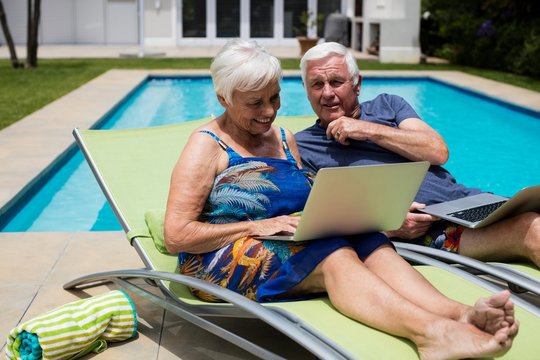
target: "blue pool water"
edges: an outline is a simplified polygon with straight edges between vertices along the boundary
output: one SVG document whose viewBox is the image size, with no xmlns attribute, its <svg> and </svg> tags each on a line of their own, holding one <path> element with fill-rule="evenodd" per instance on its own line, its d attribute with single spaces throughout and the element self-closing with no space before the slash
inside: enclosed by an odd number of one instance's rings
<svg viewBox="0 0 540 360">
<path fill-rule="evenodd" d="M 360 96 L 362 101 L 370 99 L 383 92 L 397 94 L 405 98 L 417 111 L 420 117 L 441 133 L 448 143 L 451 155 L 445 167 L 452 172 L 459 181 L 471 187 L 478 187 L 501 195 L 510 196 L 526 185 L 540 184 L 540 154 L 538 150 L 540 137 L 540 116 L 536 113 L 526 111 L 434 81 L 425 79 L 386 79 L 364 78 Z M 40 188 L 19 207 L 16 215 L 3 227 L 1 231 L 62 231 L 117 230 L 121 229 L 80 152 L 76 152 Z M 222 110 L 214 94 L 211 80 L 207 78 L 176 78 L 172 79 L 153 79 L 147 82 L 125 101 L 101 124 L 100 128 L 124 128 L 152 126 L 188 121 L 212 115 L 219 115 Z M 279 115 L 303 115 L 312 113 L 299 78 L 285 78 L 282 83 L 282 106 Z"/>
</svg>

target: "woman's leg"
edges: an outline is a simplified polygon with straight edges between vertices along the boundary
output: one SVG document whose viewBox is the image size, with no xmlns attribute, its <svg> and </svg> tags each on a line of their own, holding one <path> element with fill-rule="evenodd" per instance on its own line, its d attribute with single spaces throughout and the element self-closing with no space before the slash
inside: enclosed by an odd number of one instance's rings
<svg viewBox="0 0 540 360">
<path fill-rule="evenodd" d="M 384 281 L 370 270 L 361 262 L 352 248 L 341 248 L 325 258 L 307 278 L 289 294 L 323 291 L 327 291 L 334 306 L 342 313 L 360 322 L 391 334 L 407 338 L 415 343 L 422 359 L 478 357 L 483 356 L 495 356 L 505 353 L 510 348 L 512 341 L 507 328 L 502 328 L 493 335 L 482 331 L 472 325 L 455 321 L 432 313 L 409 301 L 394 290 Z"/>
<path fill-rule="evenodd" d="M 434 287 L 413 267 L 409 264 L 389 246 L 382 246 L 365 259 L 365 265 L 397 292 L 411 302 L 435 314 L 451 319 L 470 323 L 485 331 L 493 334 L 500 328 L 509 326 L 513 337 L 517 331 L 517 325 L 514 318 L 514 306 L 510 299 L 510 293 L 506 291 L 493 295 L 488 298 L 479 299 L 473 307 L 459 303 L 445 296 Z"/>
</svg>

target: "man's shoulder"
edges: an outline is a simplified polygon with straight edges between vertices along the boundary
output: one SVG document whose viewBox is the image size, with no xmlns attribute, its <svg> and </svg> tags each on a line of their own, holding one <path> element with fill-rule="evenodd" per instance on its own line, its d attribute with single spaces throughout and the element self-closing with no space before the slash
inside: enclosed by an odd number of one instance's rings
<svg viewBox="0 0 540 360">
<path fill-rule="evenodd" d="M 418 118 L 417 114 L 409 103 L 400 96 L 386 93 L 382 93 L 372 100 L 365 102 L 361 104 L 362 113 L 361 116 L 365 119 L 371 119 L 380 121 L 387 120 L 391 120 L 391 122 L 399 124 L 403 120 L 407 118 Z"/>
<path fill-rule="evenodd" d="M 362 106 L 376 106 L 382 103 L 389 104 L 405 102 L 405 101 L 402 97 L 398 95 L 385 93 L 380 93 L 382 94 L 378 94 L 375 98 L 362 102 Z"/>
</svg>

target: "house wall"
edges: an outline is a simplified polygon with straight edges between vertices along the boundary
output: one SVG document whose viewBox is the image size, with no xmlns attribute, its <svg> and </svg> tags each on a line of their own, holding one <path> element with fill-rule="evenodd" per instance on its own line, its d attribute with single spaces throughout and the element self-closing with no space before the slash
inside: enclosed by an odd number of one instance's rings
<svg viewBox="0 0 540 360">
<path fill-rule="evenodd" d="M 420 33 L 420 0 L 400 0 L 404 5 L 406 1 L 407 6 L 403 8 L 403 17 L 381 20 L 380 35 L 379 56 L 380 62 L 391 63 L 389 62 L 400 63 L 419 63 L 421 54 L 419 37 Z M 399 0 L 392 0 L 395 2 Z"/>
<path fill-rule="evenodd" d="M 18 44 L 25 44 L 26 42 L 27 11 L 27 1 L 15 1 L 13 0 L 9 1 L 3 0 L 4 10 L 5 10 L 8 24 L 13 41 Z M 0 31 L 0 42 L 5 45 L 5 38 L 3 32 L 4 31 Z"/>
<path fill-rule="evenodd" d="M 98 0 L 94 1 L 90 0 L 75 0 L 75 43 L 82 44 L 104 44 L 106 31 L 105 26 L 105 20 L 104 16 L 105 6 L 104 0 Z M 48 6 L 45 2 L 42 6 Z"/>
<path fill-rule="evenodd" d="M 256 37 L 257 41 L 266 46 L 284 46 L 297 47 L 298 21 L 301 12 L 307 10 L 317 14 L 321 8 L 325 11 L 338 10 L 349 17 L 352 23 L 351 36 L 352 48 L 364 51 L 377 40 L 379 44 L 379 57 L 382 62 L 418 62 L 420 57 L 419 35 L 420 27 L 420 0 L 227 0 L 140 0 L 42 0 L 42 15 L 39 38 L 41 44 L 137 44 L 139 40 L 139 1 L 144 1 L 143 39 L 146 46 L 176 46 L 191 45 L 204 46 L 224 44 L 229 38 L 219 31 L 223 21 L 240 18 L 239 30 L 236 36 L 248 39 L 251 32 L 251 16 L 258 16 L 262 25 L 265 11 L 273 23 L 272 31 L 264 30 L 264 34 L 269 33 L 269 37 Z M 12 36 L 17 44 L 26 44 L 26 30 L 27 2 L 22 0 L 3 0 Z M 183 11 L 187 11 L 185 4 L 190 4 L 189 12 L 198 7 L 204 11 L 190 23 L 183 23 Z M 263 14 L 251 11 L 251 6 L 260 5 L 264 3 Z M 227 16 L 219 13 L 219 6 L 226 6 L 226 10 L 235 9 Z M 318 32 L 312 27 L 306 32 L 313 37 Z M 0 31 L 0 43 L 5 43 L 4 37 Z M 203 28 L 193 29 L 201 24 Z"/>
<path fill-rule="evenodd" d="M 138 42 L 138 33 L 137 0 L 42 0 L 39 38 L 40 44 L 134 44 Z M 27 2 L 20 0 L 3 0 L 7 15 L 10 31 L 16 44 L 26 44 Z M 0 31 L 0 43 L 5 43 L 3 32 Z"/>
<path fill-rule="evenodd" d="M 176 1 L 172 0 L 158 0 L 154 1 L 145 1 L 144 16 L 145 25 L 144 23 L 145 44 L 156 45 L 175 46 L 175 30 L 176 24 L 172 22 L 176 20 L 175 11 L 176 13 Z"/>
<path fill-rule="evenodd" d="M 393 62 L 418 63 L 420 59 L 420 46 L 419 42 L 420 26 L 420 0 L 363 0 L 363 6 L 362 17 L 355 17 L 353 23 L 353 38 L 356 38 L 356 42 L 353 41 L 353 46 L 365 52 L 369 47 L 374 46 L 377 42 L 379 53 L 379 58 L 381 62 Z M 359 39 L 362 44 L 357 44 Z M 361 34 L 357 34 L 360 30 Z"/>
<path fill-rule="evenodd" d="M 73 43 L 76 41 L 75 32 L 75 10 L 74 1 L 70 0 L 43 0 L 41 11 L 40 34 L 39 33 L 41 43 L 61 44 L 68 43 Z M 24 36 L 26 36 L 26 30 L 25 32 Z"/>
<path fill-rule="evenodd" d="M 133 44 L 138 42 L 138 17 L 137 0 L 106 0 L 105 15 L 105 42 L 108 44 Z"/>
</svg>

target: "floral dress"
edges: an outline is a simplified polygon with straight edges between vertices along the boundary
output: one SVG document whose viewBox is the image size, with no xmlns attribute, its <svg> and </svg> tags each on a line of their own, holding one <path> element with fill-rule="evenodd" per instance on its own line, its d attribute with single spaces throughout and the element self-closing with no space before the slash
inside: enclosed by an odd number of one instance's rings
<svg viewBox="0 0 540 360">
<path fill-rule="evenodd" d="M 330 238 L 301 242 L 293 242 L 258 240 L 251 237 L 241 238 L 226 246 L 211 252 L 201 254 L 179 253 L 179 273 L 202 279 L 234 291 L 254 300 L 262 302 L 275 300 L 298 284 L 327 256 L 337 249 L 347 246 L 355 249 L 360 258 L 365 258 L 374 250 L 383 244 L 390 244 L 387 238 L 378 232 L 364 235 Z M 200 220 L 208 223 L 219 224 L 264 219 L 302 211 L 312 185 L 313 174 L 299 169 L 287 146 L 285 132 L 281 129 L 282 141 L 287 158 L 283 159 L 270 158 L 242 157 L 210 131 L 201 131 L 213 137 L 229 155 L 229 166 L 217 176 L 202 213 Z M 217 297 L 192 288 L 194 295 L 206 301 L 220 301 Z"/>
</svg>

